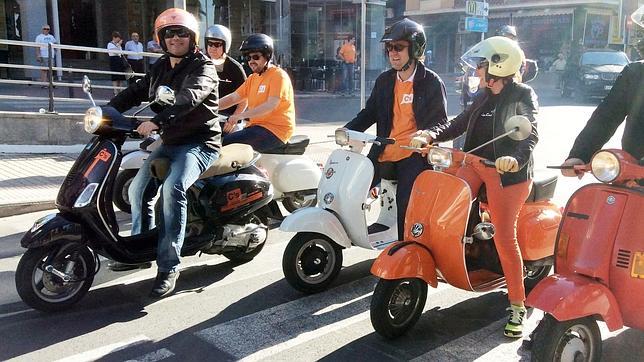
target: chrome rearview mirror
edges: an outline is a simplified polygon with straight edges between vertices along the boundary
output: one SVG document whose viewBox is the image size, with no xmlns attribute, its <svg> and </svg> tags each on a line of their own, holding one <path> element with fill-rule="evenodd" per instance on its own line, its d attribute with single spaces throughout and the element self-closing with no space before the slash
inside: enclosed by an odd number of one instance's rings
<svg viewBox="0 0 644 362">
<path fill-rule="evenodd" d="M 532 130 L 532 125 L 530 121 L 526 116 L 520 115 L 516 115 L 507 119 L 504 125 L 505 131 L 510 132 L 507 136 L 516 141 L 520 141 L 526 139 L 531 134 Z"/>
<path fill-rule="evenodd" d="M 155 102 L 160 104 L 167 105 L 174 105 L 176 101 L 175 94 L 173 90 L 170 87 L 166 86 L 159 86 L 156 91 L 155 100 Z"/>
<path fill-rule="evenodd" d="M 91 82 L 89 78 L 85 75 L 83 76 L 82 85 L 82 89 L 84 93 L 91 94 Z"/>
<path fill-rule="evenodd" d="M 88 76 L 84 74 L 82 82 L 82 89 L 84 93 L 86 93 L 90 100 L 94 108 L 95 106 L 96 108 L 96 104 L 92 96 L 92 91 L 91 82 Z"/>
</svg>

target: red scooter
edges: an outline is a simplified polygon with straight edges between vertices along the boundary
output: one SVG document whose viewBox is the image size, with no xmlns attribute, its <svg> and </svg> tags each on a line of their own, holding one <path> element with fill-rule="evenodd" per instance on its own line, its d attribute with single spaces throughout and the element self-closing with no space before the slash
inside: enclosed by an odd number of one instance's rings
<svg viewBox="0 0 644 362">
<path fill-rule="evenodd" d="M 644 225 L 642 217 L 644 213 L 644 164 L 622 150 L 609 149 L 597 152 L 588 165 L 574 166 L 577 172 L 591 172 L 601 182 L 584 186 L 575 192 L 568 201 L 558 233 L 555 254 L 555 273 L 538 283 L 527 298 L 526 304 L 544 311 L 545 315 L 532 335 L 532 361 L 599 361 L 601 357 L 602 339 L 596 320 L 603 320 L 611 332 L 625 326 L 640 329 L 644 329 L 644 251 Z"/>
</svg>

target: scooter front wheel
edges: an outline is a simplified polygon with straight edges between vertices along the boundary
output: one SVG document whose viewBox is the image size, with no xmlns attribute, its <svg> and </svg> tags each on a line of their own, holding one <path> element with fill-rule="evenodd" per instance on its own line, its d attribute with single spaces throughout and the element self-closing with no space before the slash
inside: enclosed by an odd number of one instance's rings
<svg viewBox="0 0 644 362">
<path fill-rule="evenodd" d="M 68 243 L 60 246 L 29 249 L 21 258 L 17 267 L 15 279 L 17 291 L 22 300 L 32 308 L 48 312 L 55 312 L 67 309 L 79 301 L 87 292 L 92 284 L 95 273 L 96 261 L 94 254 L 85 246 L 77 243 Z M 55 272 L 64 273 L 70 280 L 66 280 Z"/>
<path fill-rule="evenodd" d="M 602 343 L 601 335 L 596 321 L 591 317 L 580 318 L 567 321 L 559 322 L 551 314 L 546 314 L 536 329 L 533 336 L 531 361 L 599 361 L 601 357 Z"/>
<path fill-rule="evenodd" d="M 417 278 L 390 280 L 380 279 L 376 287 L 371 301 L 370 312 L 370 316 L 373 327 L 379 334 L 387 338 L 392 339 L 396 338 L 403 334 L 417 322 L 422 312 L 426 302 L 427 294 L 427 284 L 422 280 Z"/>
<path fill-rule="evenodd" d="M 328 238 L 324 235 L 318 233 L 302 232 L 295 235 L 288 244 L 285 250 L 282 262 L 282 266 L 285 278 L 291 286 L 300 291 L 309 294 L 316 293 L 325 290 L 328 286 L 337 276 L 341 268 L 343 259 L 342 252 L 342 248 Z"/>
</svg>

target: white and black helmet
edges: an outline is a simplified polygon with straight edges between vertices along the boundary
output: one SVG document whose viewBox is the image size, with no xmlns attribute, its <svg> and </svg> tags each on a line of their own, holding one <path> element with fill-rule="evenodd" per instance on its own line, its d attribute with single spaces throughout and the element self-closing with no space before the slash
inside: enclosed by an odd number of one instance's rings
<svg viewBox="0 0 644 362">
<path fill-rule="evenodd" d="M 226 53 L 228 54 L 231 46 L 232 41 L 232 37 L 231 32 L 228 28 L 222 25 L 216 24 L 209 27 L 208 28 L 205 33 L 205 40 L 206 40 L 205 44 L 206 46 L 209 39 L 215 39 L 220 40 L 224 42 L 224 48 Z"/>
</svg>

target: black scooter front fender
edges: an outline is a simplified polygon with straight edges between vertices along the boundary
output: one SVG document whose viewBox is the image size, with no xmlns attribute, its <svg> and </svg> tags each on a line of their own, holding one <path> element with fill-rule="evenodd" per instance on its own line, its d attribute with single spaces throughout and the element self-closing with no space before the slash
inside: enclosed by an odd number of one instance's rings
<svg viewBox="0 0 644 362">
<path fill-rule="evenodd" d="M 70 221 L 58 212 L 54 214 L 50 214 L 36 221 L 30 230 L 25 233 L 21 240 L 21 246 L 30 249 L 51 245 L 65 241 L 75 241 L 77 242 L 82 240 L 82 228 L 80 224 Z"/>
</svg>

